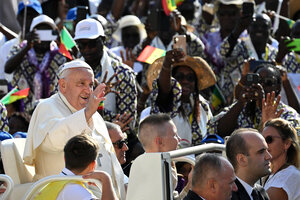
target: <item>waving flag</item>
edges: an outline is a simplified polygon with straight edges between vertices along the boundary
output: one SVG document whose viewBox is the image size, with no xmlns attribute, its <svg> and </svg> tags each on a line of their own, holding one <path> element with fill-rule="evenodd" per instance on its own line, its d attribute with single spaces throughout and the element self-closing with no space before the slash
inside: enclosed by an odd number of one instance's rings
<svg viewBox="0 0 300 200">
<path fill-rule="evenodd" d="M 6 105 L 9 104 L 10 104 L 20 99 L 26 98 L 28 96 L 29 92 L 29 88 L 24 89 L 22 90 L 18 90 L 17 87 L 15 87 L 0 100 L 2 104 Z"/>
<path fill-rule="evenodd" d="M 72 37 L 65 27 L 63 27 L 62 31 L 61 29 L 60 38 L 61 42 L 59 48 L 59 52 L 63 54 L 63 55 L 71 60 L 73 60 L 73 59 L 69 51 L 70 50 L 76 45 L 76 44 Z"/>
</svg>

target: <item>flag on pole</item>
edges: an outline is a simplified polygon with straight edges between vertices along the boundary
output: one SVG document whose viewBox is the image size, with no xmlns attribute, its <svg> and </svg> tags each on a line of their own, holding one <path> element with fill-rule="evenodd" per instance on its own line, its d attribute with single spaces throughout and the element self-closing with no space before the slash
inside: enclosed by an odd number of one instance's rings
<svg viewBox="0 0 300 200">
<path fill-rule="evenodd" d="M 137 59 L 137 60 L 141 62 L 145 62 L 149 64 L 151 64 L 157 59 L 163 56 L 165 56 L 166 51 L 158 48 L 153 47 L 148 45 L 148 46 L 145 47 Z"/>
<path fill-rule="evenodd" d="M 177 8 L 176 3 L 175 5 L 175 0 L 162 0 L 162 3 L 163 9 L 166 15 L 168 16 L 170 15 L 170 11 L 171 12 Z"/>
<path fill-rule="evenodd" d="M 73 59 L 69 51 L 70 50 L 76 45 L 75 41 L 74 40 L 70 34 L 64 26 L 63 29 L 62 29 L 60 34 L 60 38 L 61 44 L 60 42 L 59 52 L 63 54 L 63 55 L 71 60 Z"/>
<path fill-rule="evenodd" d="M 287 22 L 290 29 L 292 28 L 295 23 L 295 21 L 290 19 L 289 19 L 285 22 Z"/>
<path fill-rule="evenodd" d="M 6 105 L 9 104 L 10 104 L 20 99 L 26 98 L 28 96 L 29 92 L 29 88 L 24 89 L 22 90 L 18 90 L 17 87 L 15 87 L 0 100 L 2 104 Z"/>
</svg>

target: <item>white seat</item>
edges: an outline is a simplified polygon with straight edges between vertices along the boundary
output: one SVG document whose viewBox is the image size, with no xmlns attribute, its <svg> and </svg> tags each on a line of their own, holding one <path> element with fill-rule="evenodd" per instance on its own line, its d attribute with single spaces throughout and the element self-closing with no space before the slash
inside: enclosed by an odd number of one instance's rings
<svg viewBox="0 0 300 200">
<path fill-rule="evenodd" d="M 23 159 L 22 159 L 25 146 L 25 142 L 27 140 L 24 138 L 13 138 L 15 139 L 10 139 L 2 141 L 1 144 L 1 155 L 4 169 L 5 173 L 6 174 L 11 177 L 15 185 L 20 184 L 28 183 L 31 182 L 34 174 L 34 167 L 30 166 L 24 164 Z"/>
</svg>

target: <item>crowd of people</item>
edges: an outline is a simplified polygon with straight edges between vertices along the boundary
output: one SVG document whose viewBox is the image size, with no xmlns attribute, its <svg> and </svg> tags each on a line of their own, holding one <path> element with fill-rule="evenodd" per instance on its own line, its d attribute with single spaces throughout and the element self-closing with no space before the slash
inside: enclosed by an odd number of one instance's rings
<svg viewBox="0 0 300 200">
<path fill-rule="evenodd" d="M 300 94 L 296 79 L 300 72 L 300 10 L 291 9 L 291 0 L 248 0 L 192 0 L 176 1 L 178 9 L 168 10 L 157 0 L 113 0 L 76 0 L 51 0 L 41 1 L 37 0 L 17 1 L 4 2 L 3 8 L 17 7 L 14 20 L 8 21 L 0 18 L 0 97 L 11 95 L 10 91 L 29 88 L 29 94 L 13 101 L 1 103 L 0 140 L 18 137 L 26 138 L 24 153 L 24 163 L 35 167 L 34 181 L 54 174 L 71 175 L 86 175 L 100 180 L 104 183 L 102 199 L 125 199 L 127 185 L 130 178 L 130 167 L 135 158 L 144 153 L 163 152 L 210 143 L 224 144 L 225 138 L 229 138 L 226 145 L 226 158 L 209 152 L 197 157 L 195 166 L 172 162 L 173 195 L 175 199 L 290 199 L 300 199 L 299 143 L 300 131 Z M 56 193 L 57 199 L 72 198 L 76 189 L 79 197 L 96 198 L 79 183 L 71 182 Z M 143 62 L 136 60 L 148 46 L 164 52 L 151 62 Z M 178 47 L 178 38 L 184 38 Z M 47 189 L 40 195 L 47 195 Z"/>
</svg>

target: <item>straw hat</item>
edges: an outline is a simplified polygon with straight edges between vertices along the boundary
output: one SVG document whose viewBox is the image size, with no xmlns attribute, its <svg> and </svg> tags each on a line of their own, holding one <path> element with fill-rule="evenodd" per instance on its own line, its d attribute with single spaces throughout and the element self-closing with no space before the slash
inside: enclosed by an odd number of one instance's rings
<svg viewBox="0 0 300 200">
<path fill-rule="evenodd" d="M 186 56 L 183 62 L 177 63 L 172 65 L 172 69 L 173 68 L 177 66 L 186 66 L 191 68 L 195 73 L 197 77 L 197 79 L 198 87 L 199 91 L 207 88 L 215 84 L 216 82 L 216 78 L 214 73 L 210 67 L 205 60 L 199 57 L 194 57 Z M 147 84 L 151 91 L 152 89 L 152 84 L 154 80 L 158 77 L 162 67 L 164 61 L 164 57 L 161 57 L 154 61 L 149 67 L 149 68 L 147 72 Z"/>
</svg>

